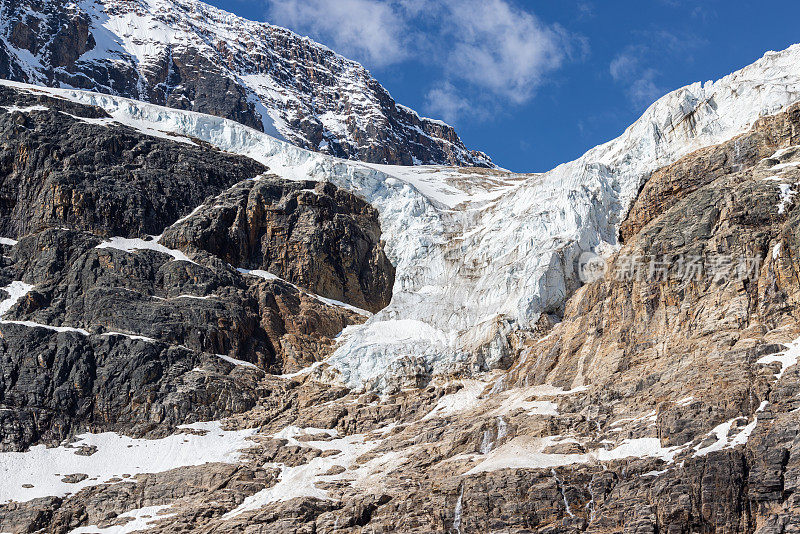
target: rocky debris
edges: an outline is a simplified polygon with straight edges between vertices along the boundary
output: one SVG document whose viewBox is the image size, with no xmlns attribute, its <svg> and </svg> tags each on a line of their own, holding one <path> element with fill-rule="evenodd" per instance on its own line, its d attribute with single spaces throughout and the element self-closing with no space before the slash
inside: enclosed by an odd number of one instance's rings
<svg viewBox="0 0 800 534">
<path fill-rule="evenodd" d="M 73 483 L 78 483 L 88 478 L 88 475 L 84 473 L 73 473 L 75 474 L 70 474 L 62 478 L 62 482 L 70 483 L 75 484 Z"/>
<path fill-rule="evenodd" d="M 110 0 L 85 5 L 59 0 L 48 1 L 0 2 L 0 78 L 56 87 L 72 87 L 133 98 L 165 106 L 221 116 L 274 135 L 279 135 L 299 146 L 335 156 L 371 162 L 406 165 L 422 163 L 476 166 L 493 166 L 487 154 L 468 150 L 450 125 L 423 117 L 395 102 L 386 90 L 360 64 L 347 60 L 323 46 L 280 27 L 244 20 L 193 0 L 180 0 L 155 2 Z"/>
<path fill-rule="evenodd" d="M 0 515 L 0 528 L 12 532 L 25 532 L 37 525 L 49 532 L 65 532 L 82 525 L 95 525 L 102 528 L 125 523 L 124 513 L 132 509 L 129 505 L 138 502 L 137 508 L 164 506 L 162 514 L 174 521 L 190 521 L 197 529 L 210 519 L 222 515 L 226 506 L 233 506 L 245 496 L 273 483 L 276 473 L 257 468 L 215 463 L 166 471 L 162 473 L 139 475 L 114 484 L 103 484 L 86 488 L 71 497 L 38 499 L 29 503 L 6 505 Z M 202 508 L 194 508 L 195 500 L 199 498 Z"/>
</svg>

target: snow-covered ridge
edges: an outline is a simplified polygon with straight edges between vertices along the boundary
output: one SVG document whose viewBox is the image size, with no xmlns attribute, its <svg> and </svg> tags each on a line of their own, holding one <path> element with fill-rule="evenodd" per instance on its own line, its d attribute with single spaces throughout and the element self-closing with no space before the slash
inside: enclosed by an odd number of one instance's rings
<svg viewBox="0 0 800 534">
<path fill-rule="evenodd" d="M 13 2 L 0 1 L 0 54 L 4 52 L 11 58 L 11 79 L 43 85 L 81 88 L 184 109 L 202 110 L 252 125 L 260 124 L 265 132 L 312 150 L 361 160 L 399 163 L 398 152 L 407 165 L 417 162 L 492 165 L 488 156 L 468 150 L 451 127 L 439 121 L 424 119 L 410 109 L 396 104 L 364 67 L 337 54 L 319 43 L 268 23 L 250 21 L 195 0 L 20 0 Z M 71 33 L 67 51 L 55 37 Z M 39 35 L 34 39 L 15 38 L 24 33 L 20 28 Z M 86 24 L 91 38 L 78 28 Z"/>
<path fill-rule="evenodd" d="M 617 229 L 642 183 L 651 172 L 699 148 L 724 142 L 749 129 L 758 118 L 778 112 L 800 99 L 800 44 L 780 52 L 770 52 L 753 64 L 716 82 L 696 83 L 672 92 L 655 103 L 621 137 L 592 149 L 583 156 L 541 175 L 513 175 L 499 171 L 468 171 L 439 167 L 415 168 L 367 165 L 333 158 L 295 147 L 237 123 L 197 113 L 176 111 L 126 99 L 71 90 L 46 90 L 62 97 L 104 108 L 118 121 L 197 138 L 223 149 L 257 159 L 283 178 L 328 180 L 365 198 L 379 210 L 388 255 L 398 271 L 391 304 L 362 325 L 346 328 L 340 346 L 329 362 L 349 386 L 386 386 L 393 372 L 417 365 L 436 371 L 449 370 L 460 361 L 478 369 L 494 366 L 507 352 L 506 335 L 510 330 L 530 327 L 543 311 L 556 312 L 578 283 L 574 264 L 583 251 L 609 252 L 617 246 Z"/>
</svg>

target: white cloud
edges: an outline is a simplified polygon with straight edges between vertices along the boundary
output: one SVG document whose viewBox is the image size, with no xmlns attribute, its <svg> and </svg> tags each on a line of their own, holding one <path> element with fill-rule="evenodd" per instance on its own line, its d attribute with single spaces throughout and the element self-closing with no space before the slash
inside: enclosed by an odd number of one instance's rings
<svg viewBox="0 0 800 534">
<path fill-rule="evenodd" d="M 639 31 L 634 33 L 641 39 L 641 43 L 626 46 L 609 64 L 609 72 L 614 80 L 624 87 L 625 94 L 637 110 L 647 106 L 666 93 L 666 89 L 656 82 L 661 74 L 654 66 L 669 60 L 678 59 L 683 62 L 693 62 L 693 52 L 707 44 L 705 39 L 693 33 L 675 34 L 662 30 L 656 31 Z"/>
<path fill-rule="evenodd" d="M 592 2 L 588 1 L 579 1 L 577 5 L 578 17 L 583 20 L 594 18 L 596 15 L 595 10 L 595 6 Z"/>
<path fill-rule="evenodd" d="M 338 52 L 377 67 L 388 65 L 405 59 L 408 51 L 404 42 L 405 15 L 400 4 L 392 2 L 383 2 L 372 0 L 268 0 L 271 22 L 311 36 L 328 44 Z"/>
<path fill-rule="evenodd" d="M 449 82 L 443 82 L 430 90 L 426 96 L 426 109 L 430 112 L 440 117 L 446 122 L 453 124 L 457 122 L 458 118 L 472 107 L 469 101 L 459 95 L 455 87 Z"/>
<path fill-rule="evenodd" d="M 647 107 L 665 93 L 664 89 L 655 82 L 659 74 L 656 69 L 644 66 L 642 58 L 647 53 L 647 49 L 643 47 L 631 47 L 614 57 L 609 66 L 609 72 L 614 80 L 624 86 L 626 95 L 633 105 L 637 108 Z"/>
<path fill-rule="evenodd" d="M 637 78 L 632 81 L 628 90 L 629 98 L 637 105 L 643 107 L 648 106 L 664 95 L 666 91 L 655 83 L 655 79 L 658 73 L 653 69 L 645 69 Z"/>
<path fill-rule="evenodd" d="M 451 77 L 459 77 L 486 88 L 517 103 L 522 103 L 530 98 L 549 72 L 559 67 L 567 55 L 569 40 L 565 32 L 558 27 L 545 25 L 533 14 L 516 8 L 504 0 L 446 0 L 445 4 L 449 7 L 451 24 L 447 25 L 455 41 L 447 63 Z"/>
<path fill-rule="evenodd" d="M 639 67 L 639 59 L 629 52 L 625 53 L 619 54 L 611 61 L 609 68 L 610 73 L 615 81 L 627 81 L 632 76 L 634 76 Z"/>
<path fill-rule="evenodd" d="M 486 93 L 516 104 L 527 102 L 550 73 L 561 66 L 565 60 L 573 57 L 574 48 L 585 52 L 586 43 L 569 35 L 560 26 L 545 24 L 532 13 L 518 8 L 507 0 L 268 0 L 270 21 L 310 36 L 327 44 L 337 51 L 365 63 L 369 67 L 382 67 L 412 58 L 437 66 L 442 72 L 442 80 L 428 92 L 428 109 L 452 120 L 470 106 L 463 94 Z"/>
</svg>

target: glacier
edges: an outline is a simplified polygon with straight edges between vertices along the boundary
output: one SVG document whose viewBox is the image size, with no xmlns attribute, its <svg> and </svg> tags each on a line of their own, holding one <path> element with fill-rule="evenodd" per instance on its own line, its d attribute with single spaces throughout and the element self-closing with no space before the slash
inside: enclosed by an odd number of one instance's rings
<svg viewBox="0 0 800 534">
<path fill-rule="evenodd" d="M 618 247 L 618 228 L 644 181 L 652 172 L 700 148 L 724 142 L 748 130 L 758 118 L 775 113 L 800 100 L 800 44 L 779 52 L 769 52 L 756 62 L 717 81 L 691 84 L 663 96 L 619 137 L 545 173 L 518 174 L 492 169 L 464 169 L 432 166 L 397 167 L 348 161 L 304 150 L 236 122 L 192 112 L 174 110 L 119 97 L 67 89 L 50 89 L 9 82 L 0 82 L 24 90 L 35 90 L 105 109 L 116 121 L 152 134 L 160 132 L 200 139 L 223 150 L 248 156 L 270 167 L 270 172 L 287 179 L 327 180 L 364 198 L 378 209 L 387 253 L 397 270 L 392 302 L 361 325 L 345 328 L 326 371 L 316 368 L 323 378 L 355 388 L 397 388 L 398 379 L 421 370 L 433 373 L 478 372 L 502 365 L 509 354 L 508 334 L 517 329 L 530 329 L 543 313 L 559 313 L 566 299 L 580 284 L 576 270 L 577 258 L 585 251 L 608 255 Z"/>
</svg>

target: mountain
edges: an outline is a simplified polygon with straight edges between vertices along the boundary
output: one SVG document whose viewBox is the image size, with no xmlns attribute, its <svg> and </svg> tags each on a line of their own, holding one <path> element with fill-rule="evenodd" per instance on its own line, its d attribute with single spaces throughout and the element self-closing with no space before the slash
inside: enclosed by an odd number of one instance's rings
<svg viewBox="0 0 800 534">
<path fill-rule="evenodd" d="M 800 212 L 800 45 L 794 45 L 714 82 L 686 86 L 659 99 L 619 137 L 543 174 L 515 174 L 492 168 L 387 165 L 339 159 L 298 147 L 231 119 L 100 93 L 3 81 L 0 85 L 0 370 L 0 532 L 92 532 L 98 530 L 177 532 L 694 532 L 779 533 L 800 530 L 800 405 L 800 278 L 798 272 Z"/>
<path fill-rule="evenodd" d="M 464 166 L 492 166 L 491 160 L 483 153 L 467 150 L 452 127 L 440 121 L 419 117 L 416 112 L 396 103 L 382 86 L 363 67 L 310 40 L 276 26 L 248 21 L 194 0 L 46 0 L 0 1 L 0 78 L 56 87 L 72 87 L 127 97 L 185 110 L 192 110 L 228 118 L 285 139 L 298 146 L 343 158 L 400 165 L 441 164 Z"/>
</svg>

